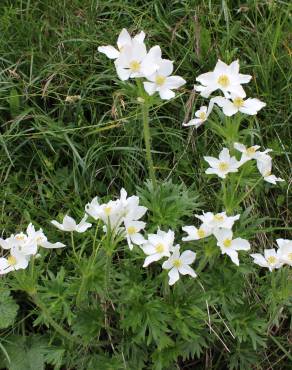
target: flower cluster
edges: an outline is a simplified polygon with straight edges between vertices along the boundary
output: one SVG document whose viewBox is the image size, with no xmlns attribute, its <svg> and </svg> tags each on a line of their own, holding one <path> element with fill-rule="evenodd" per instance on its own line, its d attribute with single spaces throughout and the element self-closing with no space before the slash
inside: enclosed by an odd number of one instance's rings
<svg viewBox="0 0 292 370">
<path fill-rule="evenodd" d="M 148 52 L 144 42 L 145 34 L 143 31 L 133 37 L 131 37 L 127 30 L 123 29 L 118 37 L 117 44 L 118 49 L 110 45 L 98 47 L 98 51 L 105 54 L 109 58 L 115 60 L 114 64 L 119 78 L 123 81 L 127 80 L 130 78 L 145 78 L 148 80 L 143 83 L 146 91 L 149 95 L 153 95 L 157 91 L 162 99 L 167 100 L 172 98 L 176 95 L 172 90 L 177 89 L 187 82 L 180 76 L 171 76 L 173 69 L 173 62 L 167 59 L 163 59 L 160 47 L 157 45 L 151 48 Z"/>
<path fill-rule="evenodd" d="M 217 90 L 220 90 L 224 96 L 216 96 L 210 99 L 208 109 L 206 106 L 202 106 L 195 114 L 196 118 L 191 120 L 187 123 L 183 123 L 183 126 L 194 126 L 197 128 L 201 126 L 208 118 L 215 104 L 222 108 L 223 113 L 227 116 L 232 116 L 238 112 L 239 112 L 249 115 L 256 115 L 259 110 L 265 107 L 265 103 L 256 98 L 250 98 L 246 99 L 246 94 L 242 86 L 251 80 L 252 76 L 239 73 L 239 61 L 237 60 L 228 65 L 220 60 L 219 59 L 216 65 L 214 71 L 205 73 L 198 76 L 196 79 L 201 85 L 195 85 L 193 90 L 200 92 L 200 95 L 205 98 L 209 98 L 210 94 Z"/>
<path fill-rule="evenodd" d="M 234 155 L 231 158 L 230 154 L 229 149 L 223 148 L 219 155 L 219 158 L 212 157 L 208 156 L 204 156 L 205 161 L 211 166 L 206 170 L 206 174 L 214 174 L 223 179 L 226 178 L 227 173 L 238 172 L 239 167 L 251 160 L 256 160 L 257 167 L 260 173 L 265 181 L 273 184 L 284 181 L 283 179 L 277 177 L 271 173 L 272 167 L 272 157 L 268 153 L 272 151 L 270 148 L 262 152 L 260 150 L 259 152 L 260 146 L 256 145 L 248 147 L 240 143 L 234 143 L 234 147 L 237 151 L 241 152 L 241 159 L 237 160 Z"/>
<path fill-rule="evenodd" d="M 273 248 L 264 250 L 264 255 L 258 254 L 260 253 L 251 254 L 254 260 L 254 263 L 262 267 L 267 267 L 271 272 L 274 269 L 278 269 L 284 265 L 292 266 L 292 240 L 284 239 L 278 239 L 276 240 L 278 247 L 277 251 Z"/>
<path fill-rule="evenodd" d="M 36 231 L 34 226 L 30 223 L 27 228 L 25 233 L 21 232 L 17 234 L 11 236 L 5 239 L 0 238 L 0 245 L 5 252 L 7 252 L 7 257 L 0 257 L 0 275 L 6 274 L 8 272 L 27 268 L 30 260 L 33 256 L 38 257 L 38 247 L 49 249 L 53 249 L 65 247 L 65 245 L 59 242 L 55 243 L 49 242 L 47 238 L 42 229 Z"/>
<path fill-rule="evenodd" d="M 246 251 L 250 249 L 250 244 L 247 240 L 240 238 L 234 238 L 233 235 L 232 229 L 234 222 L 240 218 L 240 214 L 233 216 L 227 216 L 225 212 L 215 214 L 210 212 L 195 216 L 202 222 L 198 229 L 196 226 L 185 226 L 182 228 L 188 235 L 181 240 L 186 241 L 192 241 L 202 239 L 208 237 L 212 235 L 216 237 L 217 245 L 220 249 L 222 254 L 228 255 L 231 259 L 233 263 L 239 266 L 238 251 L 244 250 Z"/>
<path fill-rule="evenodd" d="M 139 205 L 139 197 L 135 196 L 127 197 L 127 193 L 125 189 L 122 188 L 120 194 L 120 198 L 116 200 L 111 200 L 106 203 L 100 204 L 98 198 L 96 197 L 89 203 L 85 207 L 85 212 L 95 220 L 102 220 L 104 224 L 104 231 L 110 230 L 114 234 L 119 234 L 124 236 L 127 240 L 130 249 L 132 249 L 134 244 L 141 245 L 145 240 L 140 231 L 144 230 L 146 223 L 142 221 L 138 221 L 147 213 L 147 208 Z"/>
</svg>

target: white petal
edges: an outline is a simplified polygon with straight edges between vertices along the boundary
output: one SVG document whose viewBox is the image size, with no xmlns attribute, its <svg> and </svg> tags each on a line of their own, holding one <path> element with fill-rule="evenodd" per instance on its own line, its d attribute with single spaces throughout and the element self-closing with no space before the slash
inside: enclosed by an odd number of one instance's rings
<svg viewBox="0 0 292 370">
<path fill-rule="evenodd" d="M 77 225 L 76 224 L 75 220 L 71 217 L 67 215 L 66 214 L 63 220 L 63 226 L 65 231 L 73 231 L 75 230 Z"/>
<path fill-rule="evenodd" d="M 266 104 L 255 98 L 253 99 L 250 98 L 246 100 L 245 99 L 244 106 L 239 109 L 241 112 L 250 115 L 256 115 L 259 110 L 260 110 L 267 105 Z"/>
<path fill-rule="evenodd" d="M 132 242 L 134 243 L 132 244 L 140 245 L 144 244 L 146 241 L 142 234 L 138 233 L 137 233 L 135 234 L 134 234 L 130 237 Z"/>
<path fill-rule="evenodd" d="M 197 128 L 201 126 L 201 125 L 206 121 L 198 118 L 196 118 L 189 121 L 189 122 L 181 124 L 185 127 L 194 126 Z"/>
<path fill-rule="evenodd" d="M 119 78 L 123 81 L 128 80 L 131 74 L 131 71 L 128 69 L 117 67 L 116 66 L 116 71 Z"/>
<path fill-rule="evenodd" d="M 167 77 L 165 76 L 170 76 L 173 71 L 173 62 L 169 60 L 165 59 L 163 59 L 160 63 L 159 67 L 158 74 Z"/>
<path fill-rule="evenodd" d="M 254 259 L 254 263 L 262 267 L 268 267 L 268 264 L 266 260 L 261 254 L 257 253 L 255 254 L 251 254 L 250 256 Z"/>
<path fill-rule="evenodd" d="M 239 262 L 238 255 L 237 251 L 233 250 L 226 250 L 226 254 L 231 258 L 232 262 L 238 266 L 239 266 Z"/>
<path fill-rule="evenodd" d="M 174 267 L 175 268 L 173 268 L 168 272 L 169 280 L 169 285 L 173 285 L 175 282 L 179 280 L 179 274 L 178 269 Z"/>
<path fill-rule="evenodd" d="M 195 278 L 197 277 L 197 275 L 193 269 L 189 266 L 188 265 L 184 265 L 182 266 L 178 269 L 180 271 L 178 272 L 182 274 L 183 275 L 189 275 Z"/>
<path fill-rule="evenodd" d="M 163 88 L 159 90 L 159 94 L 161 98 L 161 99 L 166 100 L 168 100 L 174 97 L 175 95 L 176 94 L 172 91 L 168 89 L 164 88 Z"/>
<path fill-rule="evenodd" d="M 63 231 L 65 231 L 63 225 L 56 221 L 57 220 L 52 220 L 51 222 L 54 226 Z"/>
<path fill-rule="evenodd" d="M 125 28 L 123 28 L 119 35 L 117 42 L 117 44 L 120 50 L 123 46 L 127 45 L 130 45 L 132 41 L 130 34 L 128 32 Z"/>
<path fill-rule="evenodd" d="M 152 82 L 143 82 L 144 87 L 145 91 L 149 94 L 148 95 L 152 96 L 156 91 L 156 84 Z"/>
<path fill-rule="evenodd" d="M 212 167 L 217 167 L 219 164 L 219 160 L 217 158 L 208 156 L 205 156 L 203 157 L 206 162 L 208 162 L 208 164 Z"/>
<path fill-rule="evenodd" d="M 53 243 L 46 241 L 40 244 L 41 247 L 48 249 L 53 249 L 62 248 L 66 246 L 65 244 L 59 242 Z"/>
<path fill-rule="evenodd" d="M 135 40 L 141 43 L 144 41 L 145 37 L 145 33 L 142 31 L 134 37 L 134 41 Z"/>
<path fill-rule="evenodd" d="M 178 76 L 171 76 L 166 78 L 165 85 L 168 89 L 176 89 L 180 87 L 186 83 L 186 82 L 182 77 Z"/>
<path fill-rule="evenodd" d="M 238 75 L 239 79 L 239 83 L 242 84 L 248 83 L 252 78 L 252 76 L 250 75 L 240 74 Z"/>
<path fill-rule="evenodd" d="M 160 260 L 163 257 L 159 254 L 157 253 L 146 257 L 144 262 L 143 267 L 146 267 L 153 262 Z"/>
<path fill-rule="evenodd" d="M 191 264 L 195 261 L 196 257 L 196 253 L 192 251 L 188 250 L 185 251 L 181 254 L 180 259 L 183 263 L 184 264 Z"/>
<path fill-rule="evenodd" d="M 236 250 L 250 250 L 250 243 L 246 240 L 241 238 L 237 238 L 232 241 L 232 247 Z"/>
<path fill-rule="evenodd" d="M 102 46 L 98 47 L 98 51 L 106 55 L 108 58 L 113 59 L 117 59 L 119 57 L 120 53 L 119 51 L 112 46 L 108 45 L 109 46 Z"/>
</svg>

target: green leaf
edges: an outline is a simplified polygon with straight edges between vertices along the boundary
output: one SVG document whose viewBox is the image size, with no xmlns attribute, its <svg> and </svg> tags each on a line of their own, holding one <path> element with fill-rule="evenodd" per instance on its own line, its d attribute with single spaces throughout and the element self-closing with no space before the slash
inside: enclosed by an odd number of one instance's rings
<svg viewBox="0 0 292 370">
<path fill-rule="evenodd" d="M 0 329 L 4 329 L 10 326 L 14 323 L 18 310 L 18 306 L 15 302 L 13 298 L 10 294 L 10 291 L 6 288 L 1 287 L 0 290 Z"/>
</svg>

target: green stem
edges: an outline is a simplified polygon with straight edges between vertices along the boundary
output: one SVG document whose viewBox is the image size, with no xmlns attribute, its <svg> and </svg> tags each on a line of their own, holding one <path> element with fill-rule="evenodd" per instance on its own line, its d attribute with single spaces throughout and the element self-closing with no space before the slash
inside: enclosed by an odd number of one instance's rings
<svg viewBox="0 0 292 370">
<path fill-rule="evenodd" d="M 139 98 L 141 98 L 141 108 L 142 112 L 143 130 L 144 138 L 146 153 L 146 157 L 148 164 L 149 175 L 152 182 L 154 186 L 156 186 L 156 182 L 155 173 L 152 156 L 151 151 L 151 138 L 149 122 L 149 108 L 148 97 L 144 92 L 143 88 L 142 83 L 140 79 L 136 79 L 137 86 L 138 88 Z"/>
</svg>

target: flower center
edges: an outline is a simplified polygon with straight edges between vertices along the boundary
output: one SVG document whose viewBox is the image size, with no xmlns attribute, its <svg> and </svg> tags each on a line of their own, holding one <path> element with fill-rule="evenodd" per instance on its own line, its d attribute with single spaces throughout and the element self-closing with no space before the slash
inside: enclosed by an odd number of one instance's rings
<svg viewBox="0 0 292 370">
<path fill-rule="evenodd" d="M 11 255 L 7 258 L 7 262 L 8 260 L 9 265 L 13 266 L 16 265 L 17 261 L 15 257 Z"/>
<path fill-rule="evenodd" d="M 275 256 L 271 256 L 267 258 L 267 262 L 271 265 L 276 263 L 277 260 Z"/>
<path fill-rule="evenodd" d="M 228 76 L 223 74 L 224 75 L 219 76 L 218 81 L 217 81 L 219 85 L 220 85 L 225 88 L 229 86 L 230 82 L 230 81 Z"/>
<path fill-rule="evenodd" d="M 272 176 L 271 175 L 271 171 L 266 171 L 263 176 L 264 177 Z"/>
<path fill-rule="evenodd" d="M 228 170 L 229 168 L 229 164 L 226 162 L 220 162 L 219 165 L 219 170 L 223 172 Z"/>
<path fill-rule="evenodd" d="M 111 212 L 112 208 L 113 207 L 108 206 L 106 207 L 105 207 L 104 211 L 107 216 L 109 216 Z"/>
<path fill-rule="evenodd" d="M 155 248 L 157 253 L 163 253 L 165 248 L 163 244 L 162 243 L 158 243 L 160 244 L 157 244 Z"/>
<path fill-rule="evenodd" d="M 199 237 L 200 238 L 204 238 L 206 236 L 206 232 L 204 230 L 200 228 L 201 229 L 198 229 L 197 233 Z"/>
<path fill-rule="evenodd" d="M 218 214 L 214 215 L 214 221 L 220 222 L 224 221 L 224 217 L 222 215 Z"/>
<path fill-rule="evenodd" d="M 204 121 L 206 120 L 207 116 L 205 112 L 200 112 L 199 114 L 199 118 Z"/>
<path fill-rule="evenodd" d="M 252 156 L 254 153 L 255 155 L 256 149 L 253 147 L 249 147 L 246 151 L 246 152 L 248 156 Z"/>
<path fill-rule="evenodd" d="M 231 246 L 232 240 L 230 239 L 225 239 L 223 242 L 224 247 L 229 248 Z"/>
<path fill-rule="evenodd" d="M 15 236 L 15 240 L 16 239 L 20 241 L 24 240 L 25 239 L 25 235 L 23 234 L 19 234 Z"/>
<path fill-rule="evenodd" d="M 178 268 L 182 266 L 182 262 L 178 259 L 175 259 L 173 262 L 173 266 L 177 268 Z"/>
<path fill-rule="evenodd" d="M 233 101 L 234 106 L 238 108 L 241 108 L 244 104 L 244 100 L 240 97 L 236 97 Z"/>
<path fill-rule="evenodd" d="M 129 65 L 132 72 L 137 72 L 139 71 L 141 66 L 140 62 L 139 62 L 135 60 L 131 61 Z"/>
<path fill-rule="evenodd" d="M 165 77 L 161 75 L 157 75 L 155 79 L 156 84 L 160 86 L 161 86 L 165 83 L 166 77 Z"/>
<path fill-rule="evenodd" d="M 288 259 L 292 261 L 292 253 L 289 253 L 288 255 Z"/>
<path fill-rule="evenodd" d="M 136 228 L 133 226 L 129 226 L 127 229 L 128 234 L 131 235 L 135 234 L 136 232 Z"/>
</svg>

